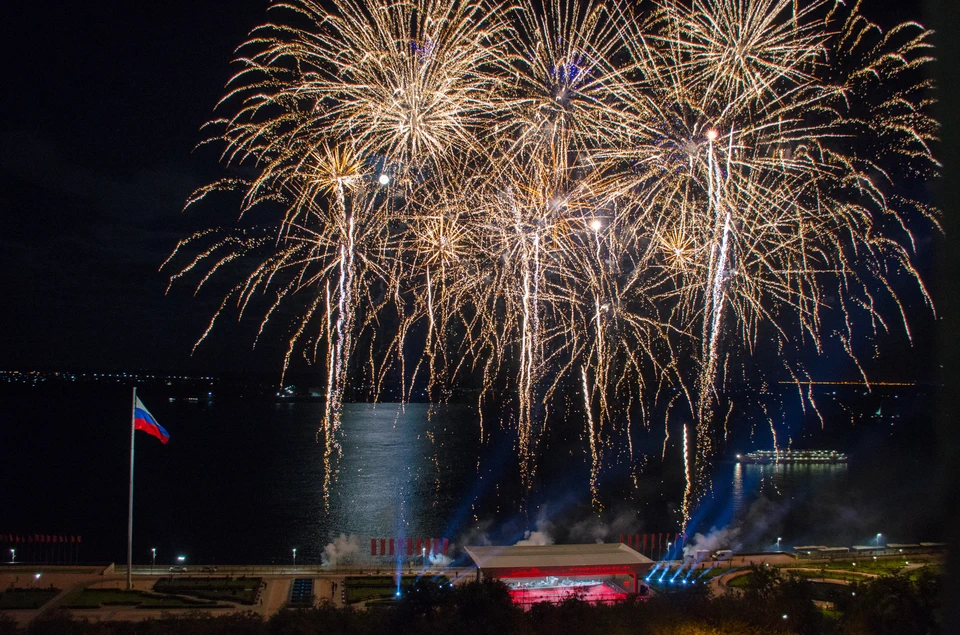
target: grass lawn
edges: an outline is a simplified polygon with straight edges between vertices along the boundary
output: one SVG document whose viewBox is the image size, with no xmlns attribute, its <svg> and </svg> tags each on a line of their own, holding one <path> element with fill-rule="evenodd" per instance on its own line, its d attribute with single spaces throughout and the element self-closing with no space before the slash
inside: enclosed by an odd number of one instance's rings
<svg viewBox="0 0 960 635">
<path fill-rule="evenodd" d="M 262 578 L 235 578 L 162 578 L 156 582 L 153 590 L 157 593 L 189 595 L 214 601 L 224 601 L 237 602 L 249 605 L 254 604 L 258 587 L 260 586 Z"/>
<path fill-rule="evenodd" d="M 344 580 L 347 604 L 378 599 L 392 599 L 397 591 L 396 579 L 389 576 L 371 576 L 369 577 L 348 577 Z M 409 588 L 420 576 L 401 576 L 401 589 Z M 441 576 L 435 579 L 441 584 L 449 582 L 447 577 Z"/>
<path fill-rule="evenodd" d="M 142 608 L 212 608 L 220 606 L 216 601 L 155 594 L 141 591 L 129 591 L 118 589 L 86 589 L 75 592 L 64 600 L 64 608 L 77 609 L 98 608 L 102 606 L 134 606 Z"/>
<path fill-rule="evenodd" d="M 815 570 L 805 570 L 793 570 L 785 571 L 783 575 L 792 575 L 803 578 L 828 579 L 856 581 L 863 581 L 869 579 L 859 572 L 847 571 L 836 571 L 827 570 L 822 573 L 819 569 Z"/>
<path fill-rule="evenodd" d="M 41 607 L 60 593 L 59 589 L 47 589 L 13 589 L 0 593 L 0 610 L 36 609 Z"/>
<path fill-rule="evenodd" d="M 164 577 L 156 580 L 155 591 L 162 587 L 176 588 L 185 591 L 189 589 L 221 590 L 244 589 L 255 589 L 263 582 L 261 577 L 244 577 L 240 578 L 222 577 Z"/>
<path fill-rule="evenodd" d="M 212 600 L 200 599 L 169 595 L 162 595 L 144 594 L 144 598 L 137 608 L 145 609 L 168 608 L 211 608 L 230 607 L 230 605 L 224 605 Z"/>
<path fill-rule="evenodd" d="M 254 605 L 256 596 L 256 589 L 252 589 L 238 590 L 235 589 L 231 590 L 209 590 L 182 592 L 195 597 L 216 601 L 223 601 L 240 603 L 248 605 Z"/>
<path fill-rule="evenodd" d="M 745 588 L 751 585 L 753 581 L 753 572 L 735 577 L 726 582 L 726 586 L 734 588 Z"/>
<path fill-rule="evenodd" d="M 910 580 L 915 581 L 920 577 L 921 573 L 930 573 L 939 576 L 943 574 L 943 568 L 942 564 L 930 563 L 921 568 L 909 571 L 907 576 Z"/>
<path fill-rule="evenodd" d="M 135 606 L 141 604 L 144 594 L 140 591 L 129 591 L 118 589 L 84 589 L 75 592 L 66 598 L 63 605 L 67 608 L 98 608 L 105 605 L 128 605 Z"/>
<path fill-rule="evenodd" d="M 787 567 L 815 570 L 825 569 L 827 571 L 846 571 L 878 575 L 891 575 L 900 571 L 909 562 L 919 563 L 926 561 L 920 558 L 914 559 L 898 559 L 837 560 L 829 563 L 812 563 L 808 564 L 799 562 Z"/>
<path fill-rule="evenodd" d="M 737 568 L 729 569 L 725 567 L 716 567 L 706 570 L 701 574 L 696 573 L 691 577 L 699 580 L 706 581 L 711 579 L 739 569 L 739 567 Z"/>
</svg>

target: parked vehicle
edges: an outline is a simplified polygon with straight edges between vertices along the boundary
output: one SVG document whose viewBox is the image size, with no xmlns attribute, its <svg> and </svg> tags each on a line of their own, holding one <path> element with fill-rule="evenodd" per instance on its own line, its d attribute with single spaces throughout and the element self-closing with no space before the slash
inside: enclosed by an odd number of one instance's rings
<svg viewBox="0 0 960 635">
<path fill-rule="evenodd" d="M 732 559 L 734 551 L 730 550 L 719 550 L 714 554 L 713 559 L 716 561 L 724 561 Z"/>
</svg>

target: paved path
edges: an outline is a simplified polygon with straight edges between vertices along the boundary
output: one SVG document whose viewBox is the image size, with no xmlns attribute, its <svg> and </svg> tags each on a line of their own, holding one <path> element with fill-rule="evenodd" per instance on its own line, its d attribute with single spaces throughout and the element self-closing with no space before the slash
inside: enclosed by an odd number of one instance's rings
<svg viewBox="0 0 960 635">
<path fill-rule="evenodd" d="M 281 607 L 288 602 L 290 595 L 290 591 L 293 579 L 289 578 L 272 576 L 269 578 L 265 578 L 266 586 L 261 596 L 262 602 L 260 609 L 261 614 L 267 617 L 271 616 L 280 610 Z"/>
</svg>

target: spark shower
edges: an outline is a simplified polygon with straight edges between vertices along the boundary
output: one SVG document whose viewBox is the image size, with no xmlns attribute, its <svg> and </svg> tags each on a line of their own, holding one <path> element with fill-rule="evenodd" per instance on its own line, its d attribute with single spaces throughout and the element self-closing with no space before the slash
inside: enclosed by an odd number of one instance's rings
<svg viewBox="0 0 960 635">
<path fill-rule="evenodd" d="M 535 478 L 539 443 L 551 416 L 566 416 L 576 398 L 591 462 L 590 485 L 596 507 L 600 474 L 608 462 L 642 461 L 633 448 L 635 431 L 662 425 L 651 420 L 656 403 L 683 422 L 684 522 L 708 484 L 710 463 L 722 446 L 733 405 L 721 408 L 724 382 L 763 348 L 778 351 L 792 380 L 810 379 L 792 352 L 822 348 L 825 336 L 837 337 L 855 361 L 854 338 L 910 326 L 898 289 L 908 288 L 934 309 L 913 262 L 915 230 L 937 227 L 937 211 L 907 195 L 908 185 L 936 177 L 939 167 L 930 147 L 938 133 L 925 66 L 933 60 L 928 31 L 912 21 L 884 32 L 853 8 L 828 0 L 660 0 L 656 2 L 527 0 L 516 3 L 414 0 L 289 0 L 270 7 L 271 22 L 256 29 L 237 53 L 237 70 L 209 128 L 231 176 L 198 190 L 186 205 L 234 191 L 240 219 L 183 239 L 167 262 L 172 282 L 194 276 L 198 292 L 214 275 L 233 281 L 201 342 L 220 319 L 253 311 L 262 319 L 257 337 L 273 337 L 272 323 L 282 319 L 289 334 L 284 370 L 297 354 L 325 378 L 326 402 L 318 437 L 325 443 L 327 495 L 339 453 L 342 402 L 351 377 L 362 377 L 375 399 L 390 374 L 401 377 L 404 401 L 418 379 L 434 402 L 467 378 L 481 386 L 477 402 L 484 438 L 484 407 L 506 405 L 494 424 L 514 430 L 522 480 L 529 487 Z M 664 420 L 664 460 L 670 430 Z M 810 392 L 800 400 L 817 410 Z"/>
</svg>

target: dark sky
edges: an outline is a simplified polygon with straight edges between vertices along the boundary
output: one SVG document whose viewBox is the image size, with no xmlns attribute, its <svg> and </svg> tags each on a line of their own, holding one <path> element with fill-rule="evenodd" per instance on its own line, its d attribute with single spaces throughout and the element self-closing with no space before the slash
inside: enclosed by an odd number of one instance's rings
<svg viewBox="0 0 960 635">
<path fill-rule="evenodd" d="M 1 25 L 4 66 L 0 128 L 0 207 L 4 220 L 0 234 L 0 369 L 53 367 L 178 369 L 191 368 L 217 371 L 234 367 L 279 372 L 279 350 L 268 345 L 251 354 L 249 331 L 237 332 L 227 323 L 191 358 L 191 345 L 203 331 L 219 300 L 210 293 L 193 299 L 189 285 L 181 285 L 165 296 L 166 276 L 157 269 L 178 241 L 196 229 L 232 219 L 235 208 L 207 204 L 182 215 L 182 203 L 194 188 L 222 176 L 214 149 L 193 150 L 231 72 L 230 59 L 251 28 L 263 22 L 268 0 L 196 0 L 189 2 L 110 2 L 19 3 Z M 867 15 L 879 20 L 919 16 L 909 2 L 868 2 Z M 918 352 L 899 340 L 891 344 L 893 359 L 915 360 Z M 933 320 L 921 313 L 920 325 L 932 326 Z"/>
<path fill-rule="evenodd" d="M 165 276 L 157 268 L 179 240 L 205 219 L 179 212 L 192 189 L 221 175 L 213 151 L 192 152 L 229 76 L 233 51 L 251 29 L 263 21 L 268 0 L 221 1 L 199 0 L 191 2 L 24 3 L 2 23 L 7 71 L 3 80 L 4 114 L 0 123 L 0 205 L 5 219 L 0 238 L 3 307 L 0 335 L 0 368 L 51 366 L 180 368 L 188 364 L 219 366 L 225 360 L 215 345 L 189 360 L 190 347 L 214 308 L 207 299 L 192 300 L 186 285 L 165 298 Z"/>
</svg>

